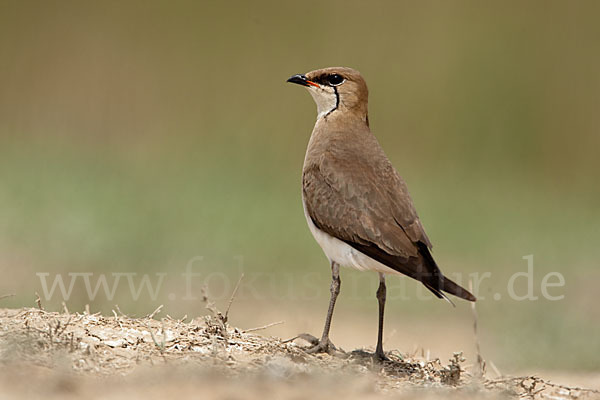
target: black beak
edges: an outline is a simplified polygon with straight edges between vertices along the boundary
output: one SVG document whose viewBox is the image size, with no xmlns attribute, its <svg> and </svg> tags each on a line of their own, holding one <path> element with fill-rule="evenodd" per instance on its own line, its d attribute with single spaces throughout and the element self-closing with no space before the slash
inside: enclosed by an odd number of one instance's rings
<svg viewBox="0 0 600 400">
<path fill-rule="evenodd" d="M 294 75 L 288 79 L 287 78 L 287 82 L 292 83 L 298 84 L 304 86 L 309 86 L 308 80 L 306 76 L 304 75 L 296 74 L 298 75 Z"/>
</svg>

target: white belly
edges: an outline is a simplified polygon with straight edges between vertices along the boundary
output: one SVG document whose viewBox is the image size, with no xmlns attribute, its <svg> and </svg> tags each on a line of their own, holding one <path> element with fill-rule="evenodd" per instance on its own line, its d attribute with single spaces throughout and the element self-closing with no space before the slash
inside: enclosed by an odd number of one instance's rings
<svg viewBox="0 0 600 400">
<path fill-rule="evenodd" d="M 305 203 L 303 198 L 303 203 L 304 213 L 312 235 L 323 250 L 330 262 L 334 262 L 342 266 L 352 267 L 362 271 L 371 270 L 382 273 L 395 274 L 401 274 L 355 249 L 346 243 L 336 238 L 321 230 L 314 224 L 307 211 Z"/>
</svg>

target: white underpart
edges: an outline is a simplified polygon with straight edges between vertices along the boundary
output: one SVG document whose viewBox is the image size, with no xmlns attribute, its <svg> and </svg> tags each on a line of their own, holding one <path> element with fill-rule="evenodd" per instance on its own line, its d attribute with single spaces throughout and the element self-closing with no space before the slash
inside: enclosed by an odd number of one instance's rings
<svg viewBox="0 0 600 400">
<path fill-rule="evenodd" d="M 382 273 L 393 274 L 400 274 L 400 273 L 375 260 L 355 249 L 346 243 L 338 239 L 319 229 L 314 223 L 308 214 L 304 198 L 302 199 L 304 212 L 310 230 L 313 236 L 323 250 L 330 262 L 334 262 L 342 266 L 355 268 L 362 271 L 371 270 Z"/>
<path fill-rule="evenodd" d="M 335 93 L 334 88 L 327 86 L 322 86 L 321 84 L 319 88 L 312 86 L 306 87 L 317 105 L 317 111 L 318 113 L 317 120 L 326 115 L 334 109 L 335 109 L 337 102 L 337 97 Z"/>
</svg>

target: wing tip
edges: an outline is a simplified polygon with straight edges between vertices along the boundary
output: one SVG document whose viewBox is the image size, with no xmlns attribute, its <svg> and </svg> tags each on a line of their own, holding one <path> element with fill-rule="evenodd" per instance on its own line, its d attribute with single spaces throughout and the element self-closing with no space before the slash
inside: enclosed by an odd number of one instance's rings
<svg viewBox="0 0 600 400">
<path fill-rule="evenodd" d="M 468 301 L 475 302 L 477 301 L 476 297 L 467 290 L 462 287 L 451 280 L 445 277 L 444 276 L 441 289 L 446 292 Z"/>
</svg>

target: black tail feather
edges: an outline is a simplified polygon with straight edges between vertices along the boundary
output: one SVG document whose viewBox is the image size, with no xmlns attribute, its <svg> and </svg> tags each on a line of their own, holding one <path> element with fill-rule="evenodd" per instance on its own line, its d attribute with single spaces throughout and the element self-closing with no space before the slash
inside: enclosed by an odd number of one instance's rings
<svg viewBox="0 0 600 400">
<path fill-rule="evenodd" d="M 441 290 L 454 295 L 463 299 L 474 302 L 476 301 L 476 297 L 468 291 L 446 277 L 443 277 L 442 282 Z"/>
<path fill-rule="evenodd" d="M 345 241 L 351 246 L 362 253 L 397 271 L 421 282 L 435 295 L 439 298 L 452 302 L 442 291 L 446 292 L 469 301 L 476 301 L 476 298 L 471 293 L 443 275 L 432 256 L 426 244 L 418 241 L 417 245 L 421 257 L 412 257 L 409 264 L 406 258 L 391 255 L 383 251 L 374 244 L 363 244 L 349 241 Z"/>
<path fill-rule="evenodd" d="M 476 297 L 470 293 L 470 292 L 443 275 L 439 269 L 428 248 L 425 243 L 419 243 L 419 251 L 426 261 L 434 271 L 433 277 L 434 278 L 427 282 L 423 282 L 427 288 L 433 292 L 438 298 L 444 298 L 449 301 L 449 300 L 441 291 L 449 293 L 463 299 L 474 302 L 476 301 Z"/>
</svg>

